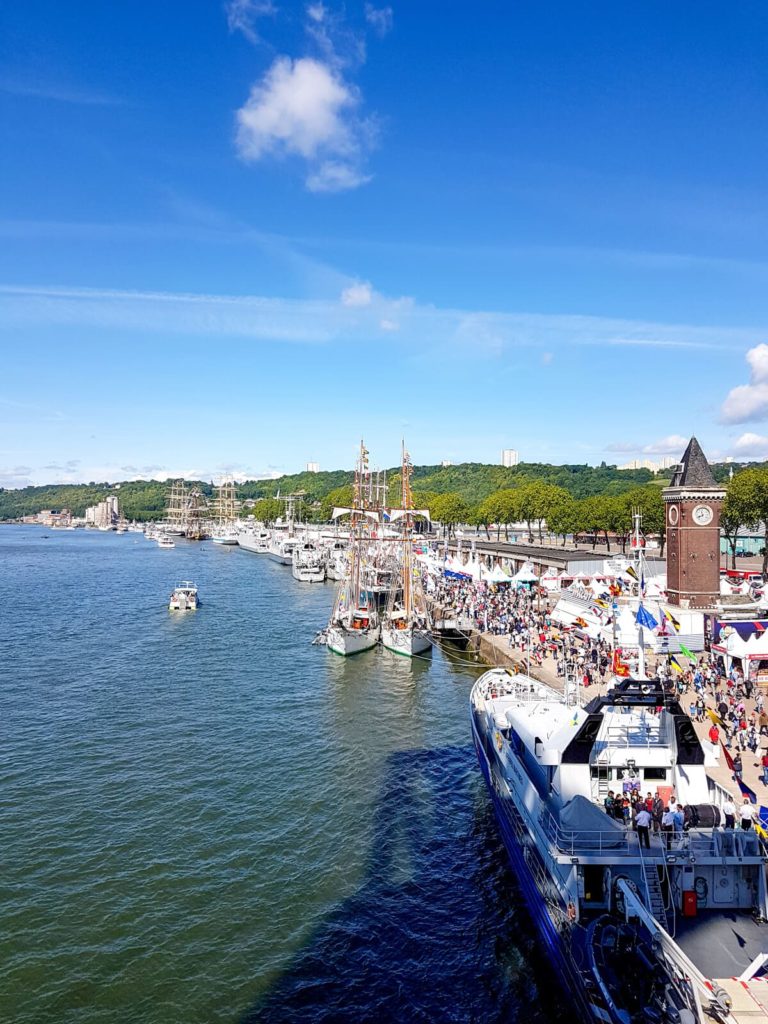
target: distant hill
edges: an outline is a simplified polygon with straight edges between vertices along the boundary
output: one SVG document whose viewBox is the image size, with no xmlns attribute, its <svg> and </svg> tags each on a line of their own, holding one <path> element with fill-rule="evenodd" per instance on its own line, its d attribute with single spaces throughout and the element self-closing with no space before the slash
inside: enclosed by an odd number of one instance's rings
<svg viewBox="0 0 768 1024">
<path fill-rule="evenodd" d="M 478 504 L 497 490 L 514 487 L 536 480 L 561 486 L 578 499 L 599 495 L 620 495 L 636 487 L 651 483 L 663 488 L 669 481 L 668 470 L 657 476 L 647 469 L 621 470 L 604 463 L 599 466 L 522 463 L 514 467 L 474 463 L 465 463 L 449 466 L 418 466 L 414 468 L 413 485 L 417 493 L 457 493 L 470 505 Z M 47 509 L 69 508 L 75 515 L 82 516 L 86 507 L 95 504 L 109 494 L 118 494 L 122 511 L 130 519 L 146 520 L 159 518 L 165 507 L 170 483 L 157 481 L 127 481 L 122 483 L 57 484 L 17 489 L 0 489 L 0 520 L 15 519 Z M 239 499 L 260 499 L 304 491 L 308 503 L 320 502 L 332 492 L 353 482 L 352 470 L 336 470 L 316 473 L 303 472 L 268 480 L 250 481 L 236 485 Z M 712 469 L 717 481 L 726 485 L 731 472 L 757 463 L 713 464 Z M 396 488 L 399 480 L 399 467 L 394 467 L 386 472 Z M 213 491 L 213 485 L 199 480 L 196 484 L 209 496 Z"/>
</svg>

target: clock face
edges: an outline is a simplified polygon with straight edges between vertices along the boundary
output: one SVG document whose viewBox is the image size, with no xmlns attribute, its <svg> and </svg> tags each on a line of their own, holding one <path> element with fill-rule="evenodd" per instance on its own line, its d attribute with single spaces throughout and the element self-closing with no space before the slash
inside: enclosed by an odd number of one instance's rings
<svg viewBox="0 0 768 1024">
<path fill-rule="evenodd" d="M 679 518 L 679 508 L 675 505 L 670 505 L 668 512 L 668 521 L 671 526 L 676 526 L 678 522 Z"/>
<path fill-rule="evenodd" d="M 693 508 L 692 515 L 693 521 L 698 525 L 705 526 L 711 523 L 713 519 L 713 512 L 710 506 L 706 505 L 698 505 Z"/>
</svg>

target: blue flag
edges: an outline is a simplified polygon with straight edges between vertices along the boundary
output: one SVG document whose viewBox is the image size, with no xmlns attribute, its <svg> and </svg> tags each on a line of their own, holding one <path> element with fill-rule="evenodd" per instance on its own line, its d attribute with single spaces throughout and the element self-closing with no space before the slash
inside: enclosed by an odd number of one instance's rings
<svg viewBox="0 0 768 1024">
<path fill-rule="evenodd" d="M 658 627 L 658 621 L 645 609 L 643 605 L 640 605 L 636 615 L 636 621 L 638 625 L 646 627 L 650 629 L 654 629 Z"/>
<path fill-rule="evenodd" d="M 757 804 L 757 800 L 756 795 L 752 789 L 743 782 L 743 780 L 736 778 L 736 781 L 743 797 L 748 797 L 752 804 Z"/>
</svg>

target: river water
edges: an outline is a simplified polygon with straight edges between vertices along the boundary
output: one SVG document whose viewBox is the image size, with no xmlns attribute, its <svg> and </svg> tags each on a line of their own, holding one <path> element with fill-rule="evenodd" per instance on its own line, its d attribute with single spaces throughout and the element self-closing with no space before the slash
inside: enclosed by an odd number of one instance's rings
<svg viewBox="0 0 768 1024">
<path fill-rule="evenodd" d="M 309 643 L 330 612 L 331 586 L 296 584 L 287 568 L 237 548 L 181 542 L 165 551 L 141 536 L 0 526 L 0 1019 L 18 1024 L 136 1022 L 144 1024 L 260 1024 L 264 1022 L 553 1022 L 560 1013 L 508 868 L 469 740 L 467 696 L 478 671 L 466 658 L 439 652 L 414 663 L 379 649 L 345 660 Z M 202 603 L 197 613 L 169 614 L 166 598 L 182 578 L 198 582 Z"/>
</svg>

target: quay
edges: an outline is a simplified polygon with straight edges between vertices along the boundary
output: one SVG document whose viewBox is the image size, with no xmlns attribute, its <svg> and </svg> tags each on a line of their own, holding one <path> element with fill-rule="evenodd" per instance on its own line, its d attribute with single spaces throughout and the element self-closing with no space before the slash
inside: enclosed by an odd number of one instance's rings
<svg viewBox="0 0 768 1024">
<path fill-rule="evenodd" d="M 521 543 L 514 541 L 494 541 L 472 534 L 458 539 L 452 538 L 441 543 L 452 555 L 473 553 L 489 567 L 498 564 L 512 575 L 526 564 L 531 564 L 535 573 L 540 577 L 550 568 L 571 576 L 582 574 L 591 575 L 603 572 L 605 560 L 626 556 L 619 547 L 609 551 L 604 545 L 597 544 L 594 549 L 569 545 L 556 545 Z M 645 559 L 650 575 L 666 570 L 666 560 L 648 553 Z"/>
</svg>

